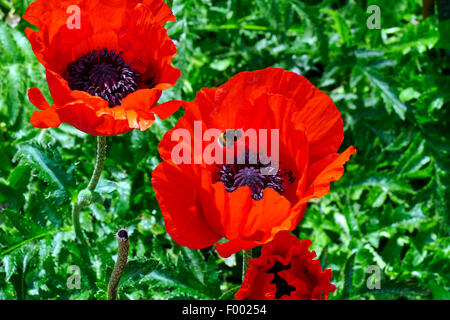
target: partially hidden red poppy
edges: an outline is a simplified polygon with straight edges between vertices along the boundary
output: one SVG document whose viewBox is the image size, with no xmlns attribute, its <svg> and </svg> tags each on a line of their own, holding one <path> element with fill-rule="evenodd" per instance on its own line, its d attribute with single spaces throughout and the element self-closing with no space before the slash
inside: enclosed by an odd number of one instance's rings
<svg viewBox="0 0 450 320">
<path fill-rule="evenodd" d="M 312 243 L 311 240 L 307 239 L 301 241 L 294 236 L 287 232 L 283 231 L 277 234 L 272 242 L 267 244 L 262 247 L 260 257 L 249 260 L 249 267 L 246 271 L 244 280 L 240 289 L 235 295 L 236 299 L 241 300 L 327 300 L 330 293 L 336 291 L 336 285 L 329 283 L 333 273 L 331 269 L 326 269 L 322 271 L 319 260 L 313 260 L 316 256 L 315 252 L 308 249 Z"/>
<path fill-rule="evenodd" d="M 163 161 L 152 173 L 152 182 L 165 222 L 166 230 L 178 244 L 196 249 L 209 247 L 224 237 L 229 242 L 217 243 L 216 247 L 220 255 L 226 257 L 238 251 L 255 247 L 270 242 L 278 231 L 294 229 L 302 219 L 309 199 L 323 196 L 329 192 L 330 182 L 340 179 L 344 171 L 343 165 L 356 150 L 351 146 L 341 154 L 337 152 L 343 140 L 343 122 L 338 110 L 328 96 L 314 87 L 306 78 L 279 68 L 269 68 L 264 70 L 240 73 L 218 89 L 201 89 L 194 102 L 172 101 L 167 103 L 167 107 L 172 108 L 181 105 L 185 108 L 185 114 L 173 129 L 164 136 L 158 148 Z M 246 144 L 247 133 L 255 129 L 260 136 L 260 129 L 266 129 L 268 141 L 273 136 L 269 130 L 279 130 L 279 165 L 275 168 L 259 158 L 251 164 L 241 164 L 237 159 L 247 159 L 258 153 L 250 147 L 238 149 L 237 144 Z M 221 157 L 223 165 L 205 158 L 214 142 L 223 146 Z M 171 156 L 182 147 L 189 153 L 193 164 L 182 163 Z M 225 159 L 229 141 L 236 152 L 234 160 Z M 198 140 L 206 134 L 208 142 L 199 147 Z M 275 169 L 270 175 L 263 174 L 262 169 Z M 206 133 L 207 129 L 216 129 L 216 134 Z M 185 142 L 185 134 L 193 138 Z M 200 163 L 197 158 L 198 154 L 203 155 Z M 267 154 L 273 150 L 267 147 Z M 235 134 L 230 139 L 229 132 Z"/>
<path fill-rule="evenodd" d="M 27 27 L 25 31 L 36 57 L 45 68 L 48 85 L 54 104 L 50 105 L 38 88 L 31 88 L 28 93 L 31 103 L 39 109 L 33 113 L 30 121 L 33 126 L 40 128 L 58 127 L 63 121 L 86 133 L 99 136 L 108 136 L 121 134 L 135 129 L 146 130 L 151 126 L 157 116 L 164 119 L 177 110 L 162 109 L 156 106 L 162 91 L 174 85 L 180 76 L 180 71 L 170 65 L 176 52 L 176 48 L 163 26 L 168 21 L 176 21 L 174 16 L 163 0 L 37 0 L 29 5 L 24 16 L 25 20 L 37 27 L 39 32 Z"/>
</svg>

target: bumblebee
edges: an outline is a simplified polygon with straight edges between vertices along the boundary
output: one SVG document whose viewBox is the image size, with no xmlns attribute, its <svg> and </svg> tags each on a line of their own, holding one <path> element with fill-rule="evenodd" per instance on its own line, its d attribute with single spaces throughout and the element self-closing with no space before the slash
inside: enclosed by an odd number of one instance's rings
<svg viewBox="0 0 450 320">
<path fill-rule="evenodd" d="M 218 139 L 221 146 L 222 145 L 224 147 L 230 147 L 238 140 L 242 137 L 242 130 L 229 129 L 222 133 Z"/>
</svg>

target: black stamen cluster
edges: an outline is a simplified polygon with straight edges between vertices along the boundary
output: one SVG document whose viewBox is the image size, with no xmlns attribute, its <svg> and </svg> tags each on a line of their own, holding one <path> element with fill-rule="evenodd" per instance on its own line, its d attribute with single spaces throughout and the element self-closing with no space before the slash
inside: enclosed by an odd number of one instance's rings
<svg viewBox="0 0 450 320">
<path fill-rule="evenodd" d="M 67 80 L 71 89 L 88 92 L 92 95 L 100 97 L 108 101 L 110 109 L 120 104 L 123 98 L 129 94 L 137 90 L 140 76 L 136 70 L 130 67 L 131 63 L 126 63 L 122 57 L 121 52 L 117 53 L 115 49 L 109 51 L 105 48 L 94 50 L 84 55 L 76 61 L 69 64 L 67 68 L 68 74 Z"/>
<path fill-rule="evenodd" d="M 263 197 L 263 193 L 266 188 L 271 188 L 276 191 L 281 195 L 285 193 L 283 183 L 286 181 L 292 183 L 296 180 L 292 175 L 292 171 L 288 170 L 276 169 L 270 166 L 270 163 L 263 163 L 258 155 L 252 155 L 247 151 L 244 156 L 245 157 L 244 161 L 239 161 L 236 156 L 234 160 L 234 164 L 223 164 L 219 166 L 219 177 L 218 181 L 224 182 L 225 190 L 230 193 L 236 190 L 240 187 L 249 186 L 251 190 L 252 198 L 255 200 L 261 200 Z M 267 172 L 270 170 L 277 170 L 277 172 L 272 174 L 262 174 Z"/>
<path fill-rule="evenodd" d="M 267 273 L 273 273 L 274 277 L 270 284 L 276 284 L 276 288 L 275 299 L 280 299 L 282 296 L 286 295 L 290 296 L 291 292 L 296 290 L 297 289 L 293 286 L 289 285 L 288 282 L 279 275 L 278 274 L 279 272 L 284 270 L 288 270 L 291 268 L 291 264 L 285 265 L 278 261 L 276 261 L 274 265 Z"/>
</svg>

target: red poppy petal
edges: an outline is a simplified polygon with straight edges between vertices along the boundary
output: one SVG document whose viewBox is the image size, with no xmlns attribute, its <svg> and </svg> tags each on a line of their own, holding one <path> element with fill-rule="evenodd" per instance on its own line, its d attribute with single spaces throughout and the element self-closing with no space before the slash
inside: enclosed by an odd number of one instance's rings
<svg viewBox="0 0 450 320">
<path fill-rule="evenodd" d="M 114 119 L 110 116 L 105 115 L 105 116 L 98 117 L 94 107 L 91 106 L 84 103 L 76 103 L 67 105 L 61 108 L 56 109 L 56 111 L 60 117 L 61 121 L 69 124 L 82 131 L 92 135 L 100 136 L 108 136 L 117 134 L 121 134 L 130 130 L 126 122 L 113 121 Z"/>
<path fill-rule="evenodd" d="M 180 129 L 188 131 L 192 139 L 191 147 L 193 151 L 194 129 L 194 121 L 201 121 L 202 125 L 203 131 L 209 128 L 222 128 L 222 126 L 217 126 L 217 124 L 213 123 L 210 114 L 212 106 L 214 106 L 214 96 L 218 89 L 202 89 L 197 95 L 196 100 L 192 102 L 181 101 L 175 100 L 159 106 L 155 107 L 155 112 L 159 117 L 158 111 L 166 107 L 171 110 L 181 106 L 186 110 L 185 114 L 177 123 L 174 128 L 166 133 L 163 137 L 159 145 L 159 152 L 162 159 L 166 160 L 170 159 L 173 148 L 180 143 L 177 141 L 172 141 L 172 134 Z M 193 160 L 194 152 L 191 152 Z M 207 145 L 203 144 L 203 148 Z"/>
<path fill-rule="evenodd" d="M 130 128 L 136 128 L 142 131 L 147 130 L 153 123 L 155 119 L 152 109 L 158 100 L 161 94 L 161 91 L 152 89 L 142 89 L 130 94 L 123 99 L 121 106 L 110 109 L 115 119 L 119 120 L 122 119 L 128 119 Z"/>
<path fill-rule="evenodd" d="M 329 294 L 333 292 L 337 289 L 335 285 L 330 283 L 326 283 L 318 285 L 317 285 L 314 289 L 311 295 L 311 300 L 327 300 L 329 296 Z"/>
<path fill-rule="evenodd" d="M 343 132 L 343 122 L 340 113 L 333 103 L 333 102 L 325 93 L 315 90 L 315 94 L 296 115 L 293 120 L 295 122 L 302 123 L 305 128 L 309 143 L 310 155 L 309 153 L 310 162 L 314 162 L 321 159 L 328 154 L 336 152 L 344 139 Z"/>
<path fill-rule="evenodd" d="M 132 67 L 139 72 L 144 83 L 140 87 L 151 87 L 160 90 L 165 90 L 173 86 L 177 81 L 181 74 L 180 70 L 175 68 L 171 65 L 173 58 L 177 52 L 176 48 L 172 40 L 168 37 L 167 30 L 156 25 L 148 25 L 142 26 L 138 25 L 140 16 L 136 14 L 138 16 L 132 16 L 130 22 L 119 32 L 119 38 L 120 50 L 124 52 L 124 59 L 132 64 Z M 141 15 L 146 16 L 141 11 Z"/>
<path fill-rule="evenodd" d="M 250 194 L 251 192 L 249 187 L 242 187 L 231 193 L 226 192 L 222 183 L 218 182 L 213 187 L 215 191 L 215 203 L 220 215 L 220 223 L 225 233 L 224 237 L 231 241 L 216 245 L 220 255 L 226 257 L 233 253 L 244 249 L 248 249 L 267 242 L 271 240 L 279 230 L 292 230 L 295 226 L 296 216 L 291 214 L 291 206 L 288 200 L 270 188 L 264 190 L 263 198 L 258 201 L 252 199 Z"/>
<path fill-rule="evenodd" d="M 71 90 L 67 81 L 59 74 L 47 68 L 46 72 L 47 82 L 54 101 L 56 106 L 61 106 L 72 103 L 79 103 L 84 102 L 94 107 L 94 109 L 98 111 L 99 115 L 103 113 L 110 114 L 112 109 L 108 107 L 108 103 L 103 99 L 101 97 L 95 96 L 83 91 Z"/>
<path fill-rule="evenodd" d="M 60 125 L 60 123 L 65 122 L 86 133 L 97 136 L 109 136 L 121 134 L 130 131 L 127 120 L 119 121 L 115 120 L 111 115 L 106 115 L 98 116 L 94 107 L 81 101 L 80 103 L 74 103 L 61 106 L 52 106 L 44 111 L 34 111 L 31 121 L 33 126 L 40 128 L 56 127 Z"/>
<path fill-rule="evenodd" d="M 66 103 L 70 103 L 75 100 L 72 95 L 74 93 L 70 89 L 68 84 L 66 80 L 61 76 L 57 73 L 53 71 L 46 69 L 46 76 L 49 90 L 56 105 L 65 105 Z"/>
<path fill-rule="evenodd" d="M 141 2 L 144 6 L 148 7 L 151 12 L 153 16 L 154 21 L 162 26 L 167 22 L 170 21 L 176 22 L 176 18 L 175 17 L 170 9 L 163 0 L 145 0 Z"/>
<path fill-rule="evenodd" d="M 94 32 L 91 25 L 86 22 L 84 27 L 80 29 L 69 30 L 66 28 L 61 28 L 61 30 L 56 33 L 51 43 L 47 46 L 48 50 L 46 56 L 49 68 L 62 75 L 66 73 L 68 65 L 72 62 L 77 60 L 85 54 L 93 50 L 97 50 L 103 48 L 120 52 L 119 42 L 117 33 L 113 30 L 105 30 L 101 32 Z"/>
<path fill-rule="evenodd" d="M 82 7 L 82 11 L 88 12 L 90 16 L 89 17 L 93 24 L 95 29 L 95 34 L 102 30 L 112 30 L 117 29 L 125 22 L 125 18 L 127 11 L 126 9 L 135 6 L 135 0 L 87 0 L 84 7 Z"/>
<path fill-rule="evenodd" d="M 58 114 L 55 110 L 54 108 L 49 108 L 43 111 L 34 111 L 30 120 L 30 122 L 34 127 L 39 128 L 59 127 L 62 122 Z"/>
<path fill-rule="evenodd" d="M 259 245 L 259 244 L 254 241 L 236 240 L 232 240 L 222 243 L 217 243 L 216 245 L 216 249 L 218 253 L 221 257 L 227 258 L 231 256 L 233 254 L 240 251 L 254 248 Z"/>
<path fill-rule="evenodd" d="M 42 110 L 48 109 L 50 106 L 46 99 L 42 93 L 38 88 L 34 87 L 28 90 L 28 96 L 31 103 L 38 108 Z"/>
<path fill-rule="evenodd" d="M 22 18 L 38 28 L 47 32 L 49 36 L 47 39 L 51 39 L 58 29 L 66 24 L 69 16 L 67 13 L 67 8 L 72 5 L 80 6 L 81 0 L 38 0 L 31 3 L 27 8 Z"/>
<path fill-rule="evenodd" d="M 62 122 L 66 122 L 74 126 L 80 130 L 89 134 L 107 136 L 125 133 L 135 128 L 137 128 L 143 131 L 149 128 L 155 120 L 152 108 L 159 98 L 161 94 L 161 90 L 149 89 L 145 89 L 139 90 L 129 95 L 122 100 L 122 105 L 114 108 L 109 108 L 107 102 L 100 98 L 81 91 L 71 91 L 68 86 L 67 81 L 58 74 L 50 70 L 47 70 L 47 79 L 52 96 L 57 104 L 55 106 Z M 78 110 L 73 106 L 79 106 Z M 77 113 L 71 116 L 71 112 Z M 85 115 L 86 119 L 82 119 Z"/>
<path fill-rule="evenodd" d="M 23 18 L 27 21 L 36 26 L 47 34 L 46 38 L 51 42 L 55 34 L 62 28 L 67 28 L 68 22 L 73 22 L 72 18 L 77 12 L 73 10 L 69 10 L 72 5 L 80 8 L 81 19 L 80 20 L 80 27 L 84 28 L 86 24 L 93 24 L 95 33 L 108 29 L 110 30 L 119 28 L 123 22 L 127 7 L 134 6 L 141 1 L 131 0 L 42 0 L 38 0 L 33 2 L 28 6 Z"/>
<path fill-rule="evenodd" d="M 343 165 L 347 162 L 352 154 L 356 153 L 356 150 L 352 145 L 340 154 L 332 154 L 317 162 L 311 165 L 308 171 L 307 191 L 302 197 L 300 204 L 305 203 L 312 198 L 319 198 L 329 193 L 330 187 L 330 182 L 339 180 L 342 176 L 344 171 Z"/>
<path fill-rule="evenodd" d="M 131 109 L 135 110 L 139 112 L 152 112 L 152 109 L 159 99 L 161 95 L 161 91 L 153 89 L 141 89 L 130 94 L 125 97 L 122 101 L 121 106 L 126 109 Z"/>
<path fill-rule="evenodd" d="M 210 246 L 219 240 L 222 236 L 216 233 L 210 226 L 206 220 L 202 211 L 202 207 L 198 205 L 198 197 L 199 191 L 195 182 L 191 180 L 194 167 L 190 165 L 177 166 L 170 161 L 165 161 L 158 166 L 152 173 L 152 184 L 165 221 L 166 230 L 179 245 L 186 246 L 193 249 L 204 248 Z"/>
<path fill-rule="evenodd" d="M 262 247 L 261 252 L 261 258 L 268 258 L 272 255 L 279 255 L 282 257 L 287 257 L 289 252 L 293 246 L 300 245 L 301 241 L 296 237 L 291 234 L 287 231 L 281 231 L 276 234 L 273 240 Z M 306 239 L 302 240 L 310 244 L 312 240 Z"/>
<path fill-rule="evenodd" d="M 165 120 L 179 109 L 182 105 L 182 101 L 177 100 L 173 100 L 168 102 L 153 106 L 152 108 L 152 112 L 156 114 L 161 120 Z"/>
<path fill-rule="evenodd" d="M 39 33 L 28 27 L 25 29 L 25 33 L 31 45 L 33 51 L 36 56 L 37 60 L 44 66 L 46 67 L 48 65 L 46 57 L 46 53 L 47 51 L 43 42 L 42 35 Z"/>
<path fill-rule="evenodd" d="M 299 112 L 294 121 L 302 123 L 307 133 L 310 144 L 310 161 L 316 161 L 322 158 L 331 152 L 334 153 L 338 150 L 343 138 L 343 128 L 341 116 L 339 111 L 328 96 L 316 88 L 305 78 L 295 73 L 278 68 L 267 68 L 267 69 L 250 72 L 243 72 L 231 78 L 226 84 L 221 87 L 221 93 L 223 97 L 222 103 L 233 110 L 237 110 L 244 102 L 251 103 L 260 96 L 265 93 L 281 95 L 286 98 L 294 100 Z"/>
<path fill-rule="evenodd" d="M 236 300 L 273 300 L 275 296 L 276 292 L 276 285 L 271 283 L 273 279 L 273 274 L 269 274 L 262 272 L 261 273 L 257 264 L 259 262 L 258 259 L 252 259 L 249 263 L 249 267 L 246 271 L 244 280 L 242 285 L 238 292 L 235 294 Z"/>
</svg>

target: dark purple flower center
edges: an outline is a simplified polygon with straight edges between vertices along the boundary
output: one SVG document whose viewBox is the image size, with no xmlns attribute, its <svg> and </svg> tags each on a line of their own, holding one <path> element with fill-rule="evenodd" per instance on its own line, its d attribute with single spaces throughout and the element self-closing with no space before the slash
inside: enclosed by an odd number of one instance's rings
<svg viewBox="0 0 450 320">
<path fill-rule="evenodd" d="M 105 47 L 85 54 L 76 61 L 69 64 L 67 68 L 68 74 L 67 80 L 71 90 L 75 90 L 84 91 L 108 101 L 110 109 L 120 104 L 123 98 L 129 94 L 137 90 L 140 79 L 140 74 L 134 69 L 130 67 L 131 63 L 125 63 L 120 51 L 118 54 L 115 50 L 108 51 Z"/>
<path fill-rule="evenodd" d="M 282 195 L 285 193 L 285 182 L 293 183 L 295 180 L 290 170 L 284 170 L 271 167 L 270 164 L 266 164 L 262 162 L 259 156 L 252 156 L 246 151 L 244 161 L 238 161 L 236 156 L 234 160 L 234 164 L 223 164 L 219 166 L 219 178 L 217 181 L 223 182 L 226 191 L 231 193 L 241 187 L 246 186 L 250 187 L 252 198 L 255 200 L 261 200 L 263 197 L 263 193 L 266 188 L 270 188 Z M 267 173 L 271 170 L 271 174 Z"/>
<path fill-rule="evenodd" d="M 273 273 L 274 277 L 272 281 L 271 280 L 271 284 L 275 284 L 276 288 L 275 299 L 279 299 L 283 296 L 285 295 L 289 296 L 293 290 L 294 291 L 295 291 L 295 287 L 288 284 L 288 282 L 279 275 L 278 274 L 279 272 L 284 270 L 288 270 L 291 268 L 291 264 L 285 265 L 278 261 L 276 261 L 274 265 L 267 273 Z"/>
</svg>

